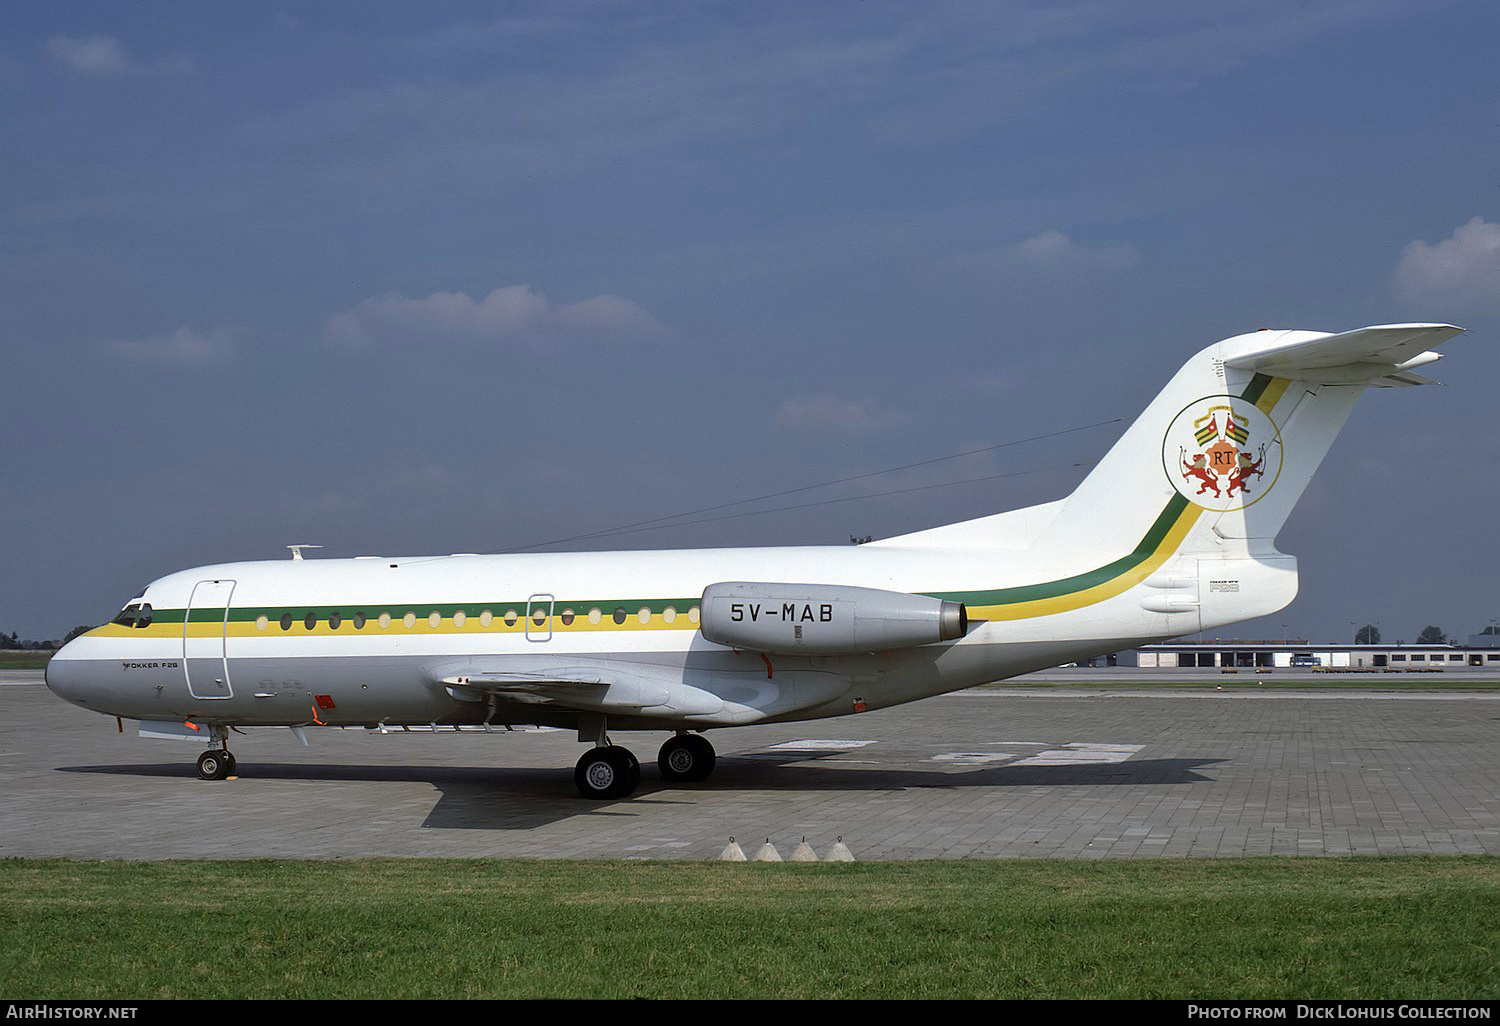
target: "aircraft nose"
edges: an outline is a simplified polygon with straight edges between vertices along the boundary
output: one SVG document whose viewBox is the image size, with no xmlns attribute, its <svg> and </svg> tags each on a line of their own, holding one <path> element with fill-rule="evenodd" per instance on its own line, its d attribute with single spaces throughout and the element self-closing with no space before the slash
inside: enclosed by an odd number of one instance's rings
<svg viewBox="0 0 1500 1026">
<path fill-rule="evenodd" d="M 56 652 L 44 667 L 44 682 L 49 689 L 59 697 L 73 704 L 89 707 L 89 699 L 93 689 L 90 685 L 86 668 L 88 663 L 78 657 L 78 642 L 75 638 Z"/>
</svg>

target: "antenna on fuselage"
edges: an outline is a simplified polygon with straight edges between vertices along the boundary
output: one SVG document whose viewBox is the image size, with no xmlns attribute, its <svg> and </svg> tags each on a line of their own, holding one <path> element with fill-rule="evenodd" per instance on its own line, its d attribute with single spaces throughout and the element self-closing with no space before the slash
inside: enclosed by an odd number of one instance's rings
<svg viewBox="0 0 1500 1026">
<path fill-rule="evenodd" d="M 302 550 L 322 548 L 324 546 L 311 544 L 295 544 L 285 546 L 292 551 L 292 560 L 303 560 Z"/>
</svg>

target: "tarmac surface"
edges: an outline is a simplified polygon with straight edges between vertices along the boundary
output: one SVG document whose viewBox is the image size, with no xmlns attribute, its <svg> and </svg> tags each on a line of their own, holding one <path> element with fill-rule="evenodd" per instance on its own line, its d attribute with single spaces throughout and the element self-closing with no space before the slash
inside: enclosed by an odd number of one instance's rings
<svg viewBox="0 0 1500 1026">
<path fill-rule="evenodd" d="M 376 735 L 360 730 L 311 729 L 306 749 L 286 729 L 254 729 L 232 741 L 240 778 L 202 782 L 193 770 L 200 744 L 139 739 L 130 721 L 121 735 L 113 719 L 68 705 L 45 689 L 40 671 L 0 670 L 0 856 L 112 859 L 405 856 L 715 859 L 733 836 L 750 857 L 769 839 L 786 858 L 804 837 L 821 856 L 840 838 L 858 860 L 1454 853 L 1500 854 L 1500 691 L 1390 691 L 1388 679 L 1366 681 L 1373 691 L 1283 691 L 1234 682 L 1188 690 L 1131 688 L 1125 671 L 1119 689 L 1069 686 L 1113 671 L 1048 671 L 1055 688 L 998 687 L 970 691 L 855 717 L 708 732 L 720 756 L 714 776 L 700 785 L 666 785 L 654 764 L 664 733 L 614 733 L 643 762 L 642 786 L 631 799 L 600 804 L 577 797 L 571 771 L 583 749 L 570 731 Z"/>
</svg>

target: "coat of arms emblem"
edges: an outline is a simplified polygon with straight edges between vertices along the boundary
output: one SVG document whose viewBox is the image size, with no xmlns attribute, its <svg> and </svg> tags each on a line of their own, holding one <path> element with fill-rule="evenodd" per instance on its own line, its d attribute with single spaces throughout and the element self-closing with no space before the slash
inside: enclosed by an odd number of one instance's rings
<svg viewBox="0 0 1500 1026">
<path fill-rule="evenodd" d="M 1163 446 L 1163 461 L 1167 474 L 1177 491 L 1196 505 L 1220 511 L 1248 507 L 1274 484 L 1280 472 L 1281 438 L 1272 420 L 1254 405 L 1233 396 L 1215 396 L 1202 399 L 1180 412 L 1169 427 Z"/>
</svg>

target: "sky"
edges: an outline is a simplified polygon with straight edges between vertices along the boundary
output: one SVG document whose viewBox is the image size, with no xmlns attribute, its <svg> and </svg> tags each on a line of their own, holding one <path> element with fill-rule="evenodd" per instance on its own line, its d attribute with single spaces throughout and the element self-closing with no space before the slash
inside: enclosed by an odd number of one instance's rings
<svg viewBox="0 0 1500 1026">
<path fill-rule="evenodd" d="M 1224 637 L 1347 640 L 1366 622 L 1409 642 L 1429 623 L 1463 638 L 1500 618 L 1500 447 L 1495 400 L 1500 322 L 1500 9 L 1486 0 L 1382 0 L 862 3 L 37 3 L 0 5 L 0 581 L 0 629 L 40 640 L 105 620 L 152 578 L 198 564 L 285 556 L 288 543 L 321 543 L 320 557 L 505 551 L 856 476 L 859 480 L 542 550 L 844 543 L 852 535 L 884 537 L 1065 496 L 1187 357 L 1217 340 L 1262 327 L 1339 331 L 1402 320 L 1466 326 L 1431 373 L 1444 387 L 1374 391 L 1362 401 L 1277 543 L 1301 561 L 1301 594 L 1282 614 L 1218 632 Z"/>
</svg>

